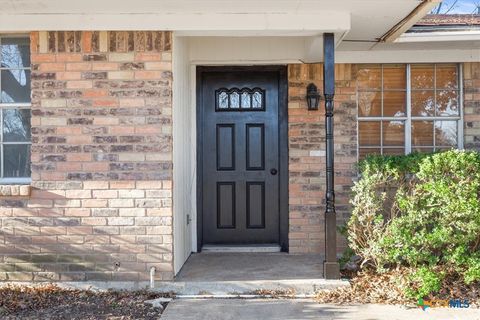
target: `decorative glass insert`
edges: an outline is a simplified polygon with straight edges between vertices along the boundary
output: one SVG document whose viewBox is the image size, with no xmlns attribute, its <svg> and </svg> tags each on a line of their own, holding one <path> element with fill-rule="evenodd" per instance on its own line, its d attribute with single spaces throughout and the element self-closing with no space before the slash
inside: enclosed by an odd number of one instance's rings
<svg viewBox="0 0 480 320">
<path fill-rule="evenodd" d="M 30 46 L 28 37 L 8 36 L 0 36 L 0 156 L 0 183 L 29 183 L 31 173 L 30 169 L 31 147 L 31 102 L 30 98 L 31 94 L 30 83 Z"/>
<path fill-rule="evenodd" d="M 221 88 L 215 92 L 216 98 L 216 111 L 265 111 L 265 90 L 258 88 L 241 88 L 233 88 L 229 89 L 225 88 Z"/>
</svg>

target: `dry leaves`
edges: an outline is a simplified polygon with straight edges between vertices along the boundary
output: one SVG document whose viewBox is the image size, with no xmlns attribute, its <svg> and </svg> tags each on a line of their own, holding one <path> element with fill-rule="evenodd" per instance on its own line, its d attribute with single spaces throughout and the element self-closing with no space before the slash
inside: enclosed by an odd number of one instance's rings
<svg viewBox="0 0 480 320">
<path fill-rule="evenodd" d="M 0 288 L 0 318 L 5 319 L 157 319 L 162 311 L 145 304 L 145 300 L 154 299 L 165 295 L 145 291 L 100 291 L 63 289 L 53 284 L 46 284 L 37 286 L 28 286 L 8 285 Z"/>
<path fill-rule="evenodd" d="M 370 303 L 389 304 L 416 305 L 417 301 L 406 296 L 405 289 L 409 283 L 409 276 L 412 271 L 406 268 L 402 268 L 379 274 L 372 271 L 363 271 L 359 273 L 350 280 L 351 286 L 339 288 L 334 290 L 328 290 L 320 291 L 317 295 L 317 300 L 322 303 Z M 451 277 L 447 277 L 443 287 L 438 294 L 424 298 L 449 299 L 468 299 L 471 305 L 476 307 L 480 306 L 480 284 L 465 285 L 461 280 Z"/>
</svg>

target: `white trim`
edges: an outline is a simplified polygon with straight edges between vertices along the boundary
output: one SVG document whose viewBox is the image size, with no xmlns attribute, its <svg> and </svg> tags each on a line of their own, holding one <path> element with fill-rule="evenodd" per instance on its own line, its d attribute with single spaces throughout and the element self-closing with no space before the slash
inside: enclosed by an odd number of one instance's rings
<svg viewBox="0 0 480 320">
<path fill-rule="evenodd" d="M 377 47 L 371 50 L 350 51 L 344 50 L 340 46 L 336 52 L 336 64 L 349 63 L 356 64 L 365 63 L 380 64 L 397 63 L 441 63 L 464 62 L 476 62 L 480 61 L 480 51 L 478 48 L 458 49 L 440 49 L 436 50 L 424 49 L 406 49 L 397 45 L 392 45 L 395 47 L 380 49 L 383 47 Z"/>
<path fill-rule="evenodd" d="M 409 43 L 422 42 L 422 43 L 429 42 L 435 42 L 468 41 L 480 41 L 480 30 L 474 30 L 470 31 L 456 31 L 434 32 L 418 32 L 406 33 L 399 37 L 394 43 Z"/>
<path fill-rule="evenodd" d="M 25 185 L 31 184 L 32 180 L 31 178 L 3 178 L 1 179 L 0 180 L 0 185 L 12 184 L 16 184 Z"/>
<path fill-rule="evenodd" d="M 60 31 L 69 30 L 105 30 L 109 31 L 126 30 L 153 30 L 176 31 L 178 36 L 195 35 L 226 35 L 239 36 L 263 34 L 268 35 L 318 35 L 324 32 L 342 32 L 350 30 L 351 24 L 350 13 L 341 11 L 325 11 L 310 13 L 250 13 L 246 14 L 236 13 L 128 13 L 106 14 L 95 13 L 87 14 L 0 14 L 0 30 L 5 31 L 56 30 Z"/>
</svg>

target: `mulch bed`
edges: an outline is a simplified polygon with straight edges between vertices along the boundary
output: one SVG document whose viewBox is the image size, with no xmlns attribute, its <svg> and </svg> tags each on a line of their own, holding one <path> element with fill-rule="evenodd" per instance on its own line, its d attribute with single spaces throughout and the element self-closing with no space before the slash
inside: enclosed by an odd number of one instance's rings
<svg viewBox="0 0 480 320">
<path fill-rule="evenodd" d="M 380 274 L 370 271 L 362 271 L 356 274 L 352 273 L 347 275 L 350 279 L 351 287 L 343 287 L 332 290 L 323 290 L 317 293 L 316 299 L 321 303 L 336 303 L 340 304 L 357 303 L 395 304 L 399 305 L 416 306 L 417 300 L 407 297 L 404 289 L 407 285 L 409 280 L 409 269 L 397 269 Z M 472 307 L 480 307 L 480 284 L 476 283 L 469 285 L 465 285 L 460 279 L 448 278 L 444 286 L 439 293 L 425 298 L 428 299 L 467 299 Z"/>
<path fill-rule="evenodd" d="M 40 319 L 44 320 L 57 319 L 84 319 L 88 320 L 99 319 L 125 320 L 136 319 L 159 319 L 162 310 L 145 303 L 145 301 L 167 296 L 146 291 L 101 291 L 64 289 L 52 284 L 38 286 L 20 286 L 8 285 L 0 288 L 0 318 L 8 320 L 13 319 Z"/>
</svg>

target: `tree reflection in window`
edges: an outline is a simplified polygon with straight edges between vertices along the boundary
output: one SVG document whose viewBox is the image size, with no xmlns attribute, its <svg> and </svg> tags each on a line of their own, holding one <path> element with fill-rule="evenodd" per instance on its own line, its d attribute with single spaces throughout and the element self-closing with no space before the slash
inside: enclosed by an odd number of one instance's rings
<svg viewBox="0 0 480 320">
<path fill-rule="evenodd" d="M 29 178 L 31 174 L 30 164 L 31 166 L 31 122 L 30 99 L 30 63 L 29 38 L 9 37 L 0 37 L 0 137 L 0 149 L 1 179 L 18 178 Z"/>
<path fill-rule="evenodd" d="M 249 89 L 251 88 L 241 88 L 243 89 L 235 88 L 228 89 L 226 88 L 221 88 L 215 92 L 216 98 L 216 111 L 265 111 L 265 90 L 258 88 Z"/>
</svg>

